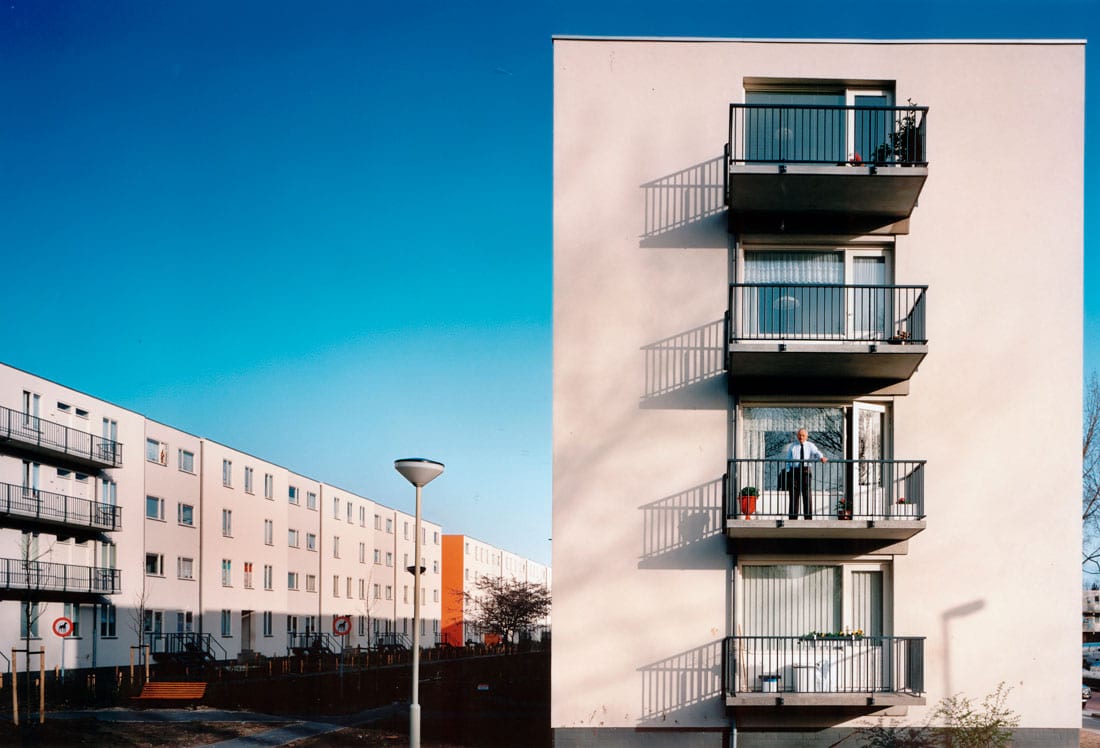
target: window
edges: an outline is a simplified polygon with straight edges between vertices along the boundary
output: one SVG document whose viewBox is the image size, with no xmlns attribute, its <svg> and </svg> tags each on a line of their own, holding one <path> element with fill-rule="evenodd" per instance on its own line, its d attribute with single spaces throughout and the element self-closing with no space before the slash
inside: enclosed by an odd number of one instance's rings
<svg viewBox="0 0 1100 748">
<path fill-rule="evenodd" d="M 253 566 L 252 562 L 243 562 L 243 583 L 245 589 L 253 589 Z"/>
<path fill-rule="evenodd" d="M 166 444 L 153 439 L 146 439 L 146 457 L 147 461 L 166 466 L 168 461 L 168 448 Z"/>
<path fill-rule="evenodd" d="M 333 536 L 333 558 L 340 558 L 340 540 L 339 536 Z"/>
<path fill-rule="evenodd" d="M 222 464 L 222 474 L 223 486 L 228 487 L 232 487 L 232 462 L 227 459 L 223 459 Z"/>
<path fill-rule="evenodd" d="M 403 524 L 403 538 L 408 541 L 409 538 L 409 524 L 406 520 Z"/>
<path fill-rule="evenodd" d="M 435 545 L 439 545 L 440 541 L 440 534 L 438 531 L 434 531 L 436 532 L 433 532 L 433 542 Z"/>
<path fill-rule="evenodd" d="M 317 492 L 307 492 L 307 509 L 312 510 L 317 510 Z"/>
<path fill-rule="evenodd" d="M 358 636 L 363 638 L 366 634 L 366 617 L 361 614 L 358 618 Z M 362 593 L 359 598 L 362 599 Z"/>
<path fill-rule="evenodd" d="M 392 552 L 386 552 L 385 556 L 386 558 L 386 567 L 393 567 L 393 556 Z"/>
<path fill-rule="evenodd" d="M 306 533 L 306 549 L 310 551 L 316 551 L 316 533 Z"/>
<path fill-rule="evenodd" d="M 333 502 L 333 513 L 334 519 L 339 520 L 340 518 L 340 500 L 338 497 L 334 497 Z"/>
<path fill-rule="evenodd" d="M 299 504 L 299 492 L 297 486 L 288 486 L 288 497 L 289 503 L 295 505 Z"/>
<path fill-rule="evenodd" d="M 39 638 L 39 620 L 41 613 L 38 602 L 31 602 L 25 601 L 21 603 L 20 626 L 20 638 Z"/>
<path fill-rule="evenodd" d="M 245 492 L 250 494 L 254 493 L 253 486 L 253 468 L 246 466 L 244 469 L 244 488 Z"/>
<path fill-rule="evenodd" d="M 375 530 L 381 531 L 382 527 L 381 516 L 378 514 L 374 514 L 374 526 Z"/>
<path fill-rule="evenodd" d="M 409 589 L 408 585 L 403 585 L 403 603 L 409 603 Z"/>
<path fill-rule="evenodd" d="M 374 564 L 379 565 L 381 564 L 381 551 L 378 549 L 374 549 L 373 554 L 373 560 Z"/>
<path fill-rule="evenodd" d="M 221 637 L 232 637 L 232 614 L 230 610 L 226 609 L 221 609 Z"/>
<path fill-rule="evenodd" d="M 184 579 L 189 580 L 193 579 L 193 569 L 194 563 L 192 558 L 182 557 L 177 557 L 177 577 L 180 579 Z"/>
<path fill-rule="evenodd" d="M 470 546 L 469 542 L 465 542 L 465 555 L 470 555 Z"/>
<path fill-rule="evenodd" d="M 350 599 L 352 596 L 353 589 L 352 582 L 352 577 L 346 577 L 346 597 Z"/>
<path fill-rule="evenodd" d="M 306 592 L 317 592 L 316 581 L 316 575 L 312 574 L 306 574 Z"/>
<path fill-rule="evenodd" d="M 146 496 L 146 518 L 164 521 L 164 499 L 151 496 Z"/>
<path fill-rule="evenodd" d="M 152 576 L 163 576 L 163 554 L 151 553 L 145 553 L 145 574 Z"/>
<path fill-rule="evenodd" d="M 272 611 L 264 611 L 262 615 L 262 635 L 265 637 L 272 637 Z"/>
<path fill-rule="evenodd" d="M 78 408 L 75 408 L 75 412 L 76 416 L 87 419 L 89 417 L 89 413 L 86 409 Z"/>
<path fill-rule="evenodd" d="M 222 533 L 224 537 L 232 537 L 232 511 L 224 509 L 222 511 Z"/>
<path fill-rule="evenodd" d="M 393 522 L 392 518 L 386 518 L 386 530 L 387 534 L 393 534 Z"/>
<path fill-rule="evenodd" d="M 264 498 L 266 499 L 273 500 L 274 495 L 273 480 L 273 475 L 265 473 L 264 478 Z"/>
<path fill-rule="evenodd" d="M 339 575 L 334 575 L 333 580 L 333 596 L 338 598 L 340 595 L 340 579 Z"/>
<path fill-rule="evenodd" d="M 269 519 L 264 519 L 264 544 L 269 546 L 273 545 L 273 520 Z"/>
<path fill-rule="evenodd" d="M 150 634 L 159 635 L 163 633 L 163 611 L 148 610 L 144 610 L 143 631 L 146 634 Z"/>
<path fill-rule="evenodd" d="M 432 569 L 434 574 L 439 574 L 439 561 L 437 560 L 433 560 Z"/>
<path fill-rule="evenodd" d="M 291 528 L 288 532 L 288 543 L 289 547 L 295 548 L 299 548 L 299 531 Z"/>
<path fill-rule="evenodd" d="M 299 585 L 299 578 L 297 572 L 288 572 L 287 579 L 288 580 L 287 584 L 289 590 L 297 590 Z"/>
<path fill-rule="evenodd" d="M 177 509 L 178 509 L 177 513 L 178 523 L 181 525 L 194 526 L 194 509 L 193 505 L 183 503 L 179 503 Z"/>
<path fill-rule="evenodd" d="M 361 527 L 365 527 L 366 517 L 366 509 L 364 506 L 360 506 L 359 511 L 359 524 Z"/>
<path fill-rule="evenodd" d="M 374 599 L 381 599 L 381 589 L 379 584 L 373 584 L 373 595 Z"/>
<path fill-rule="evenodd" d="M 110 506 L 117 506 L 117 483 L 107 478 L 102 478 L 100 486 L 100 498 L 101 502 Z M 30 485 L 37 485 L 37 471 L 38 467 L 36 463 L 34 466 L 34 483 Z"/>
<path fill-rule="evenodd" d="M 273 590 L 273 565 L 264 565 L 263 573 L 264 577 L 264 590 Z"/>
<path fill-rule="evenodd" d="M 287 634 L 296 634 L 298 629 L 298 617 L 294 616 L 288 615 L 286 619 L 287 625 Z"/>
<path fill-rule="evenodd" d="M 72 475 L 72 471 L 68 469 L 56 468 L 56 474 L 59 479 L 66 480 L 70 480 Z"/>
<path fill-rule="evenodd" d="M 346 520 L 350 525 L 353 521 L 353 517 L 354 509 L 352 502 L 349 500 L 346 504 Z"/>
<path fill-rule="evenodd" d="M 80 604 L 66 603 L 63 608 L 63 615 L 71 621 L 71 638 L 80 638 Z"/>
<path fill-rule="evenodd" d="M 193 613 L 190 611 L 177 611 L 177 633 L 189 633 L 193 631 Z"/>
<path fill-rule="evenodd" d="M 402 568 L 409 569 L 410 567 L 409 560 L 409 556 L 406 552 L 403 556 L 403 563 Z"/>
<path fill-rule="evenodd" d="M 182 448 L 178 450 L 178 469 L 181 471 L 194 474 L 194 453 Z"/>
<path fill-rule="evenodd" d="M 392 600 L 393 590 L 391 585 L 386 585 L 385 590 L 385 600 Z"/>
<path fill-rule="evenodd" d="M 365 599 L 365 580 L 361 578 L 358 581 L 358 590 L 359 594 L 358 595 L 359 599 Z"/>
<path fill-rule="evenodd" d="M 433 589 L 433 602 L 439 602 L 439 590 L 437 589 Z"/>
<path fill-rule="evenodd" d="M 99 606 L 100 614 L 99 627 L 100 625 L 100 636 L 104 638 L 115 638 L 117 635 L 117 607 L 108 603 Z"/>
<path fill-rule="evenodd" d="M 228 559 L 222 559 L 221 564 L 221 578 L 222 586 L 228 587 L 232 585 L 232 562 Z"/>
<path fill-rule="evenodd" d="M 358 557 L 359 563 L 364 564 L 366 563 L 366 547 L 365 542 L 359 542 L 359 555 Z"/>
</svg>

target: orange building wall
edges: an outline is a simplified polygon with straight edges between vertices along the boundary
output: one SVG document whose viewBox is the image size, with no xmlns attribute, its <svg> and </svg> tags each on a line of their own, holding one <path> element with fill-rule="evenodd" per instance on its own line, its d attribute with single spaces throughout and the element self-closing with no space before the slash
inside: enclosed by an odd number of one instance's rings
<svg viewBox="0 0 1100 748">
<path fill-rule="evenodd" d="M 442 539 L 441 639 L 453 646 L 463 646 L 464 614 L 463 598 L 464 582 L 464 549 L 465 535 L 445 535 Z"/>
</svg>

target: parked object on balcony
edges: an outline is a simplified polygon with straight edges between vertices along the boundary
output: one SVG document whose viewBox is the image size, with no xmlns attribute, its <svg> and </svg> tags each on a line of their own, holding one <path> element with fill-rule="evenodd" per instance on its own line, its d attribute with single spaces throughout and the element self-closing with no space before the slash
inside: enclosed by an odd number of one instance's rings
<svg viewBox="0 0 1100 748">
<path fill-rule="evenodd" d="M 837 504 L 836 510 L 838 519 L 843 520 L 852 520 L 852 508 L 850 500 L 845 499 L 841 499 Z"/>
<path fill-rule="evenodd" d="M 758 496 L 758 491 L 756 487 L 748 486 L 741 489 L 740 496 L 739 495 L 741 515 L 746 519 L 752 519 L 752 515 L 756 512 L 756 508 Z"/>
<path fill-rule="evenodd" d="M 761 681 L 761 691 L 767 693 L 775 693 L 779 691 L 779 683 L 781 676 L 777 674 L 763 674 L 758 676 Z"/>
<path fill-rule="evenodd" d="M 888 339 L 888 343 L 897 345 L 898 344 L 904 344 L 908 339 L 910 337 L 908 331 L 899 329 L 895 334 Z"/>
</svg>

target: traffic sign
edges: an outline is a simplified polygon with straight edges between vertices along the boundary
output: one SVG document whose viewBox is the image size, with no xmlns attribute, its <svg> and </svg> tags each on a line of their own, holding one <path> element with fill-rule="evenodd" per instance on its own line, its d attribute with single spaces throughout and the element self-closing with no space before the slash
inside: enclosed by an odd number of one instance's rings
<svg viewBox="0 0 1100 748">
<path fill-rule="evenodd" d="M 73 634 L 73 621 L 67 617 L 59 617 L 52 622 L 52 629 L 55 634 L 60 637 L 67 637 Z"/>
<path fill-rule="evenodd" d="M 338 616 L 333 621 L 333 633 L 339 636 L 345 636 L 351 633 L 351 618 L 348 616 Z"/>
</svg>

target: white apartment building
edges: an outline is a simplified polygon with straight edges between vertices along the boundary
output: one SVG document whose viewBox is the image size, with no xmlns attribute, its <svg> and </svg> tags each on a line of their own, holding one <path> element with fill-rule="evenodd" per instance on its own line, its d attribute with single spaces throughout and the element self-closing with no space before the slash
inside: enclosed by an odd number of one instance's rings
<svg viewBox="0 0 1100 748">
<path fill-rule="evenodd" d="M 555 631 L 551 718 L 558 746 L 829 746 L 863 726 L 925 726 L 942 698 L 960 692 L 977 701 L 1004 683 L 1020 720 L 1015 746 L 1078 745 L 1076 596 L 1078 587 L 1082 314 L 1084 44 L 1076 41 L 887 42 L 557 38 L 554 42 L 554 479 Z"/>
<path fill-rule="evenodd" d="M 241 451 L 180 430 L 17 369 L 0 364 L 0 640 L 4 666 L 13 649 L 45 650 L 45 667 L 87 667 L 129 664 L 133 647 L 150 645 L 154 659 L 190 653 L 195 648 L 218 660 L 282 655 L 313 649 L 412 643 L 412 575 L 403 569 L 413 556 L 413 517 Z M 421 585 L 423 646 L 435 644 L 440 625 L 442 527 L 424 520 L 422 557 L 427 570 Z M 343 637 L 334 635 L 335 619 L 347 616 L 352 624 Z M 71 622 L 71 636 L 61 637 L 53 631 L 60 618 Z M 18 655 L 17 668 L 26 667 L 26 656 Z"/>
</svg>

